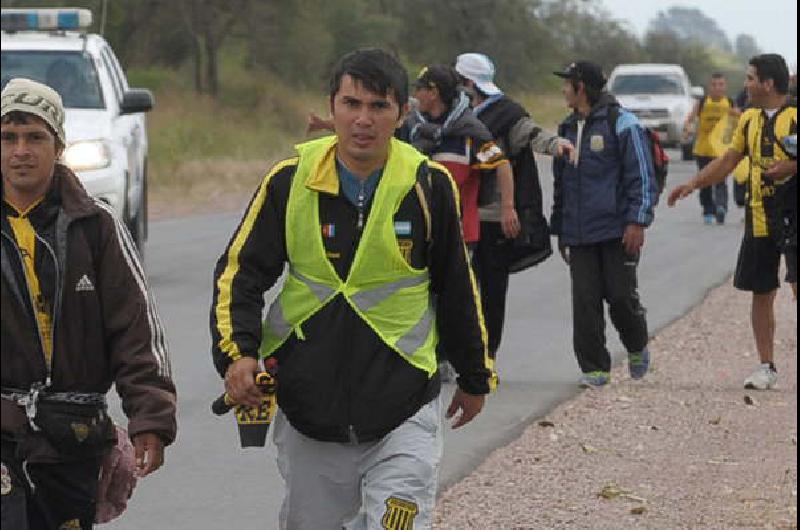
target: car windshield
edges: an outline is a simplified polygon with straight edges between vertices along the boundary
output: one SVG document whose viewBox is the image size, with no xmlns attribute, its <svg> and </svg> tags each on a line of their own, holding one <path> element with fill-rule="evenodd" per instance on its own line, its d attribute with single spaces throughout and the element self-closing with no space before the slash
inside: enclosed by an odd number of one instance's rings
<svg viewBox="0 0 800 530">
<path fill-rule="evenodd" d="M 3 50 L 1 56 L 2 78 L 0 82 L 3 88 L 13 78 L 21 77 L 39 81 L 55 89 L 61 96 L 65 107 L 79 109 L 104 109 L 105 105 L 96 69 L 90 55 L 81 52 L 43 51 L 13 51 Z"/>
<path fill-rule="evenodd" d="M 638 94 L 661 95 L 685 95 L 681 77 L 677 75 L 665 74 L 626 74 L 616 76 L 613 82 L 610 90 L 613 95 L 633 95 Z"/>
</svg>

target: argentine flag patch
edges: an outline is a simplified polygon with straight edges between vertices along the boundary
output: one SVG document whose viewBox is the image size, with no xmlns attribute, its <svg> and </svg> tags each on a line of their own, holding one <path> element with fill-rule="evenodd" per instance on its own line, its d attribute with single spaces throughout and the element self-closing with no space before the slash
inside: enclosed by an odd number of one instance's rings
<svg viewBox="0 0 800 530">
<path fill-rule="evenodd" d="M 411 236 L 412 232 L 412 227 L 411 222 L 407 221 L 394 221 L 394 231 L 397 236 Z"/>
</svg>

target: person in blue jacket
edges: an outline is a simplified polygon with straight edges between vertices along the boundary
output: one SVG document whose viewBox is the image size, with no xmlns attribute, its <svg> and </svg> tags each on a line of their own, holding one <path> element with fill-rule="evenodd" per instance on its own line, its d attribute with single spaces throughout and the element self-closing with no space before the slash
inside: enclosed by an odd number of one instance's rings
<svg viewBox="0 0 800 530">
<path fill-rule="evenodd" d="M 605 321 L 603 301 L 608 302 L 611 319 L 627 350 L 630 374 L 635 380 L 643 377 L 649 368 L 648 331 L 645 313 L 637 291 L 637 268 L 645 237 L 645 230 L 653 221 L 658 192 L 648 138 L 636 117 L 603 90 L 606 82 L 601 67 L 588 61 L 579 61 L 554 74 L 564 79 L 563 91 L 567 104 L 573 111 L 559 127 L 558 135 L 574 143 L 575 151 L 570 160 L 560 156 L 554 163 L 554 199 L 551 227 L 558 240 L 562 256 L 570 267 L 573 311 L 573 344 L 578 363 L 582 372 L 581 386 L 599 388 L 610 381 L 611 358 L 605 343 Z"/>
</svg>

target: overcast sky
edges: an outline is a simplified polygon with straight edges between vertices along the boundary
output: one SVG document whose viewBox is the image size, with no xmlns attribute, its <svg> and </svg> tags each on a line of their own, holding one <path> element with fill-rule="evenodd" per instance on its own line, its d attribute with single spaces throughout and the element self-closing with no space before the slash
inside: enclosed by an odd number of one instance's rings
<svg viewBox="0 0 800 530">
<path fill-rule="evenodd" d="M 650 22 L 658 12 L 674 5 L 699 8 L 707 16 L 713 19 L 732 41 L 739 33 L 748 33 L 754 37 L 763 51 L 780 53 L 786 58 L 790 68 L 797 63 L 797 0 L 679 0 L 675 1 L 663 0 L 598 0 L 609 10 L 614 18 L 630 21 L 632 27 L 640 36 L 645 32 Z"/>
</svg>

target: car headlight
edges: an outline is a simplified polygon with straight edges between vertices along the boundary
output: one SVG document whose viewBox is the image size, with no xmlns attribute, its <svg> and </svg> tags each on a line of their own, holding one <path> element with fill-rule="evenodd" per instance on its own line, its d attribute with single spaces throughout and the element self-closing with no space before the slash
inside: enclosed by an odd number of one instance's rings
<svg viewBox="0 0 800 530">
<path fill-rule="evenodd" d="M 109 166 L 111 162 L 109 149 L 105 142 L 100 140 L 94 140 L 90 141 L 82 141 L 76 142 L 68 146 L 64 152 L 63 159 L 66 165 L 75 171 L 101 169 Z"/>
</svg>

